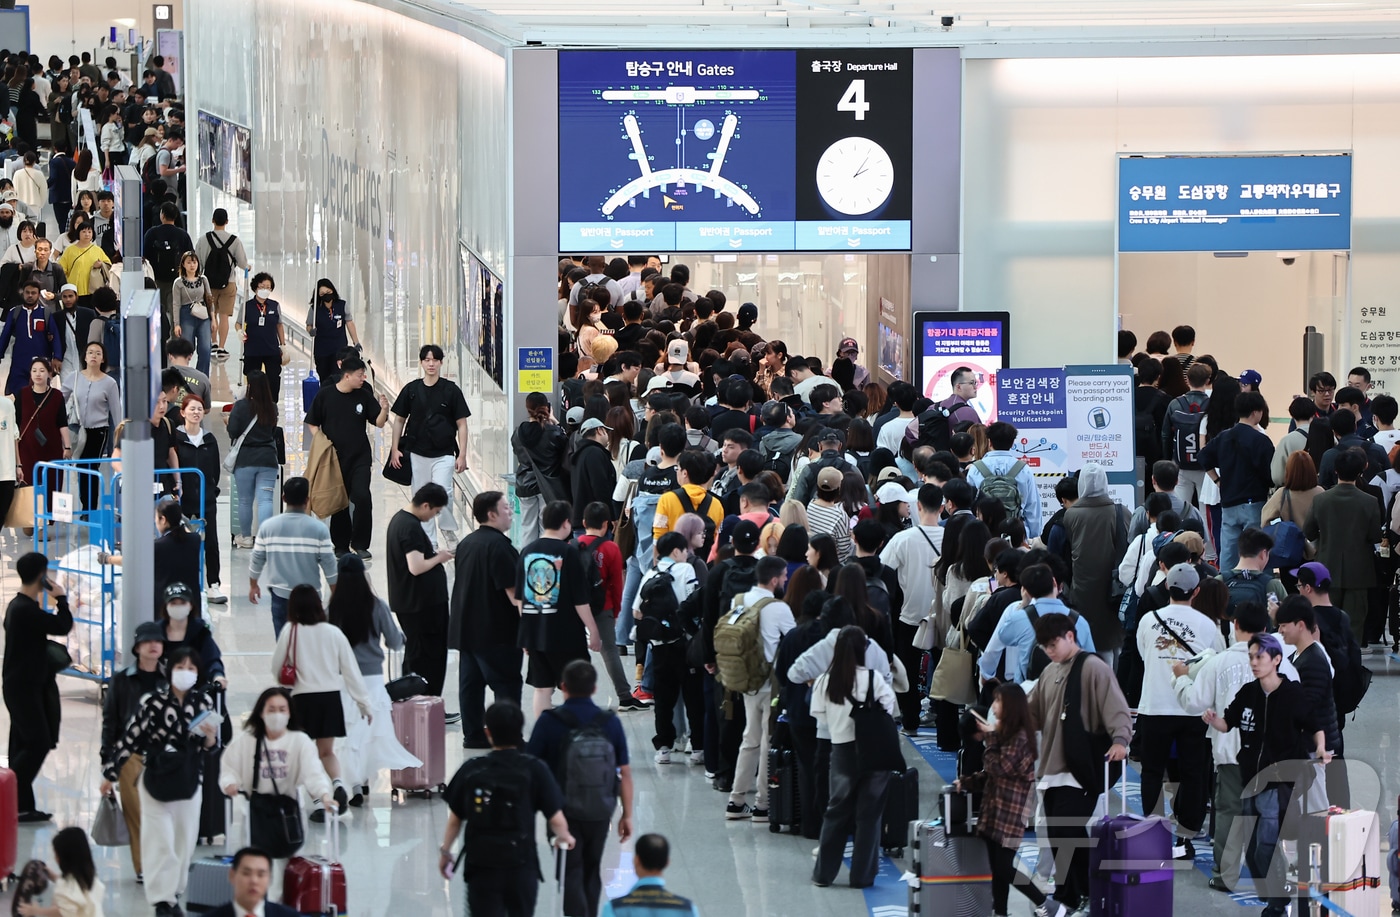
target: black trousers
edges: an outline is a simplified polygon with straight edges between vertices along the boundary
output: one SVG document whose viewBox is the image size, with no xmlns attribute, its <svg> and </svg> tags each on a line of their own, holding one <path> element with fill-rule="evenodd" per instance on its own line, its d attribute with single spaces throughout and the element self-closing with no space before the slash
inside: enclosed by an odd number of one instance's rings
<svg viewBox="0 0 1400 917">
<path fill-rule="evenodd" d="M 15 489 L 16 485 L 14 481 L 4 481 L 0 483 L 0 522 L 6 517 L 9 509 L 14 499 Z"/>
<path fill-rule="evenodd" d="M 82 474 L 79 478 L 80 501 L 83 511 L 90 511 L 99 503 L 102 479 L 100 475 Z M 78 458 L 87 460 L 100 457 L 105 449 L 110 427 L 86 428 L 84 447 Z"/>
<path fill-rule="evenodd" d="M 316 372 L 322 386 L 332 385 L 339 378 L 339 368 L 334 354 L 328 355 L 319 355 L 314 358 Z"/>
<path fill-rule="evenodd" d="M 906 669 L 910 686 L 909 690 L 896 696 L 903 727 L 906 731 L 917 731 L 919 727 L 920 712 L 922 696 L 919 683 L 919 674 L 924 651 L 913 647 L 913 641 L 918 627 L 906 624 L 896 617 L 891 621 L 896 654 Z"/>
<path fill-rule="evenodd" d="M 601 864 L 610 828 L 609 821 L 582 821 L 570 819 L 568 828 L 575 839 L 575 846 L 566 853 L 564 885 L 564 914 L 568 917 L 597 917 L 602 891 Z"/>
<path fill-rule="evenodd" d="M 684 704 L 691 732 L 691 752 L 702 751 L 704 747 L 704 706 L 703 681 L 699 672 L 691 672 L 686 662 L 684 642 L 651 646 L 655 728 L 653 743 L 654 749 L 673 748 L 677 738 L 674 718 L 675 706 L 679 702 Z"/>
<path fill-rule="evenodd" d="M 534 914 L 539 886 L 539 868 L 537 863 L 532 862 L 512 869 L 484 869 L 468 873 L 466 877 L 468 912 L 473 917 L 530 917 Z"/>
<path fill-rule="evenodd" d="M 373 520 L 373 498 L 370 488 L 372 472 L 372 456 L 366 451 L 362 456 L 352 456 L 348 461 L 344 455 L 339 456 L 344 486 L 350 501 L 350 506 L 330 517 L 329 527 L 334 549 L 337 554 L 347 553 L 351 549 L 368 550 L 371 541 Z"/>
<path fill-rule="evenodd" d="M 280 396 L 281 376 L 281 364 L 280 357 L 276 355 L 268 356 L 256 356 L 244 354 L 244 369 L 245 381 L 247 375 L 254 371 L 261 371 L 266 375 L 274 402 L 277 402 Z"/>
<path fill-rule="evenodd" d="M 847 840 L 854 837 L 850 868 L 850 884 L 854 887 L 867 887 L 873 884 L 879 866 L 880 850 L 879 846 L 886 797 L 888 793 L 891 771 L 860 774 L 854 742 L 831 746 L 831 797 L 824 813 L 817 861 L 814 867 L 813 880 L 821 884 L 831 884 L 839 871 Z"/>
<path fill-rule="evenodd" d="M 1179 781 L 1172 803 L 1172 810 L 1184 836 L 1193 836 L 1203 825 L 1207 806 L 1209 775 L 1213 770 L 1207 726 L 1199 717 L 1146 715 L 1140 714 L 1137 721 L 1137 732 L 1141 739 L 1141 791 L 1143 811 L 1150 814 L 1155 811 L 1161 796 L 1167 763 L 1175 744 Z"/>
<path fill-rule="evenodd" d="M 33 785 L 50 750 L 56 747 L 61 715 L 56 681 L 51 677 L 44 684 L 4 685 L 3 698 L 10 717 L 9 746 L 9 767 L 16 776 L 18 809 L 20 813 L 35 811 L 36 807 Z"/>
<path fill-rule="evenodd" d="M 203 519 L 204 525 L 205 582 L 211 585 L 221 584 L 221 560 L 219 551 L 217 513 L 219 490 L 206 479 L 202 506 L 197 491 L 192 492 L 187 489 L 185 498 L 181 500 L 182 510 L 186 516 Z"/>
<path fill-rule="evenodd" d="M 464 743 L 481 746 L 487 742 L 483 727 L 486 688 L 490 687 L 495 701 L 512 703 L 520 707 L 523 688 L 522 664 L 523 654 L 518 647 L 502 645 L 461 650 L 459 661 L 459 702 Z"/>
<path fill-rule="evenodd" d="M 447 641 L 449 611 L 446 602 L 412 611 L 397 610 L 396 616 L 405 637 L 403 671 L 418 674 L 427 681 L 429 696 L 442 696 L 447 664 Z M 517 662 L 517 677 L 520 669 Z"/>
<path fill-rule="evenodd" d="M 1052 787 L 1044 790 L 1044 803 L 1049 841 L 1055 860 L 1056 889 L 1054 898 L 1074 911 L 1089 894 L 1089 855 L 1087 823 L 1094 810 L 1098 795 L 1075 787 Z"/>
<path fill-rule="evenodd" d="M 732 782 L 746 720 L 744 705 L 740 695 L 727 692 L 714 676 L 706 674 L 704 680 L 708 693 L 708 700 L 716 722 L 715 742 L 707 732 L 705 739 L 706 761 L 707 769 L 726 782 Z M 713 759 L 710 751 L 716 752 Z"/>
<path fill-rule="evenodd" d="M 1031 878 L 1019 872 L 1015 863 L 1016 850 L 1005 846 L 990 838 L 983 838 L 988 850 L 993 882 L 993 910 L 995 914 L 1008 914 L 1008 902 L 1010 889 L 1013 885 L 1038 908 L 1045 902 L 1046 897 L 1034 884 Z"/>
</svg>

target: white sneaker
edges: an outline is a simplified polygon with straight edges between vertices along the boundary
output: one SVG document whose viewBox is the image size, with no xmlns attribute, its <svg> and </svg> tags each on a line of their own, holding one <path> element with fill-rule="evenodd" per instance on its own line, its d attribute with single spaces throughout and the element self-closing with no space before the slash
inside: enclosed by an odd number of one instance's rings
<svg viewBox="0 0 1400 917">
<path fill-rule="evenodd" d="M 695 766 L 704 766 L 704 751 L 697 751 L 689 753 L 688 764 Z"/>
<path fill-rule="evenodd" d="M 234 547 L 242 549 L 250 549 L 254 547 L 255 540 L 253 536 L 248 536 L 238 535 L 234 537 Z"/>
<path fill-rule="evenodd" d="M 206 597 L 209 602 L 219 604 L 227 603 L 228 599 L 220 590 L 217 585 L 210 584 L 207 588 L 205 592 Z"/>
<path fill-rule="evenodd" d="M 672 763 L 671 758 L 671 748 L 663 748 L 656 751 L 654 758 L 654 762 L 659 765 L 668 765 Z"/>
</svg>

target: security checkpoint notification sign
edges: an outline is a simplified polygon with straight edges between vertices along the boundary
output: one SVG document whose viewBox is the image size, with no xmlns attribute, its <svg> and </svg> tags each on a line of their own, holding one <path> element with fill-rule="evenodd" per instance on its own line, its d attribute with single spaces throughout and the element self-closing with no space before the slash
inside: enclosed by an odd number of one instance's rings
<svg viewBox="0 0 1400 917">
<path fill-rule="evenodd" d="M 1013 451 L 1034 473 L 1046 519 L 1060 508 L 1053 489 L 1061 479 L 1095 461 L 1108 473 L 1110 492 L 1116 501 L 1133 506 L 1135 465 L 1133 367 L 1126 365 L 1084 365 L 1059 368 L 1004 368 L 996 377 L 997 418 L 1018 428 Z"/>
</svg>

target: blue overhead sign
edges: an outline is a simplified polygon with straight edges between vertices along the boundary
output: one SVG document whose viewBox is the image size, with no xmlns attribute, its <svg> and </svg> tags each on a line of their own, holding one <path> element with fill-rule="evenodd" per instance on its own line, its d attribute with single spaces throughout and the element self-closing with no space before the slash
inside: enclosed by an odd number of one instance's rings
<svg viewBox="0 0 1400 917">
<path fill-rule="evenodd" d="M 1346 250 L 1351 247 L 1351 157 L 1345 153 L 1316 155 L 1123 157 L 1119 161 L 1118 251 L 1123 252 Z"/>
</svg>

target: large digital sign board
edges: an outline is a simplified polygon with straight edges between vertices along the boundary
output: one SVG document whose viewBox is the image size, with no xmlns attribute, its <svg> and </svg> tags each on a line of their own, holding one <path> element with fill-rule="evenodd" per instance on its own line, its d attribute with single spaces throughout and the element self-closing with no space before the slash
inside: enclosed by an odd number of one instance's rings
<svg viewBox="0 0 1400 917">
<path fill-rule="evenodd" d="M 863 49 L 859 50 L 673 51 L 572 51 L 559 54 L 559 243 L 561 251 L 616 250 L 674 251 L 909 250 L 911 235 L 913 51 Z"/>
<path fill-rule="evenodd" d="M 1351 246 L 1351 156 L 1343 154 L 1255 156 L 1134 156 L 1119 158 L 1119 252 L 1296 251 L 1348 250 Z"/>
</svg>

